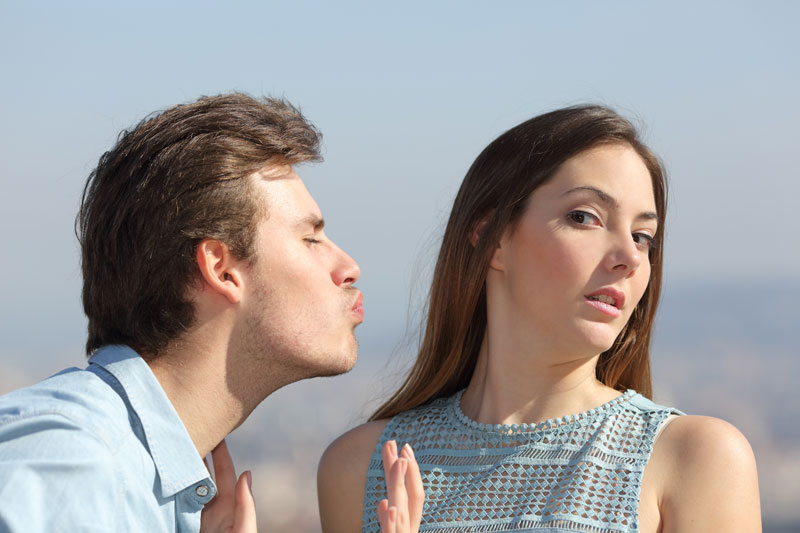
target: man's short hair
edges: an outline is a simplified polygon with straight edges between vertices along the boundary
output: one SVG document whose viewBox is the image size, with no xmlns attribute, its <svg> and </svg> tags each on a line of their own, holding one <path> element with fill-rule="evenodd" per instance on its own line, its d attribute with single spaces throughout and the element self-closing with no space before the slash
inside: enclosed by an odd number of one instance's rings
<svg viewBox="0 0 800 533">
<path fill-rule="evenodd" d="M 103 155 L 85 185 L 76 225 L 82 253 L 83 304 L 88 320 L 87 354 L 106 344 L 126 344 L 149 356 L 154 356 L 194 323 L 194 311 L 189 289 L 199 274 L 194 255 L 201 240 L 211 238 L 224 242 L 238 259 L 255 260 L 254 238 L 257 224 L 264 212 L 262 197 L 255 197 L 250 180 L 246 178 L 267 165 L 291 165 L 319 158 L 320 133 L 287 101 L 237 93 L 207 97 L 147 117 L 134 128 L 121 133 L 115 146 Z"/>
</svg>

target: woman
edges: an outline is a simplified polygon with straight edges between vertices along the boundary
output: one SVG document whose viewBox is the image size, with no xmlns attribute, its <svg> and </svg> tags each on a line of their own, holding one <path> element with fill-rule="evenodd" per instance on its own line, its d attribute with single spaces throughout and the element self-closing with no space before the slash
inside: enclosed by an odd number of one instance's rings
<svg viewBox="0 0 800 533">
<path fill-rule="evenodd" d="M 387 442 L 409 443 L 416 451 L 425 491 L 423 531 L 643 531 L 761 531 L 755 460 L 748 443 L 734 427 L 718 419 L 681 414 L 651 402 L 649 343 L 661 285 L 666 194 L 664 169 L 627 121 L 605 107 L 583 106 L 557 110 L 528 120 L 500 136 L 481 153 L 468 172 L 456 198 L 443 239 L 431 289 L 427 325 L 417 361 L 402 387 L 372 416 L 372 421 L 343 435 L 328 448 L 319 468 L 320 509 L 325 532 L 378 530 L 374 508 L 385 492 L 379 448 Z"/>
</svg>

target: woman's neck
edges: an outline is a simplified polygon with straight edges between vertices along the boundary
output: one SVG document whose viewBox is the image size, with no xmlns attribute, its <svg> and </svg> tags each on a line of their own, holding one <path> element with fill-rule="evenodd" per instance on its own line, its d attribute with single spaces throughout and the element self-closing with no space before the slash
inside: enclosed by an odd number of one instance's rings
<svg viewBox="0 0 800 533">
<path fill-rule="evenodd" d="M 461 400 L 461 408 L 467 416 L 481 423 L 498 424 L 534 423 L 553 418 L 582 412 L 614 399 L 621 393 L 597 381 L 595 375 L 595 369 L 599 355 L 570 358 L 559 354 L 542 353 L 529 346 L 523 349 L 508 335 L 491 335 L 490 328 L 485 335 L 473 376 Z"/>
</svg>

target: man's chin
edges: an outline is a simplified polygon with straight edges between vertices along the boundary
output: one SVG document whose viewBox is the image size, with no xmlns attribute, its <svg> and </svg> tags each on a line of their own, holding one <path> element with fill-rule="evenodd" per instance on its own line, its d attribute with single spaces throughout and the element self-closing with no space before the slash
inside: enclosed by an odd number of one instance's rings
<svg viewBox="0 0 800 533">
<path fill-rule="evenodd" d="M 353 369 L 357 361 L 357 352 L 355 349 L 351 354 L 347 354 L 346 357 L 341 360 L 339 365 L 332 369 L 328 375 L 331 376 L 339 375 L 347 373 Z"/>
<path fill-rule="evenodd" d="M 325 362 L 312 370 L 312 374 L 306 378 L 319 377 L 331 377 L 341 375 L 346 373 L 353 369 L 357 360 L 357 351 L 354 347 L 351 351 L 341 353 L 325 358 Z"/>
</svg>

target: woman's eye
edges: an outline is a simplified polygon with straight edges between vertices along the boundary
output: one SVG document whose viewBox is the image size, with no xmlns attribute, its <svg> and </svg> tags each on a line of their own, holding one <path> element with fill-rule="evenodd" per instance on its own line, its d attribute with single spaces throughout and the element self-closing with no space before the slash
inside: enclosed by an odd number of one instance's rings
<svg viewBox="0 0 800 533">
<path fill-rule="evenodd" d="M 633 239 L 637 246 L 644 250 L 649 250 L 653 248 L 655 244 L 655 239 L 651 235 L 644 233 L 633 233 Z"/>
<path fill-rule="evenodd" d="M 595 226 L 600 226 L 602 225 L 599 218 L 597 216 L 585 211 L 580 210 L 570 211 L 567 216 L 569 220 L 575 223 L 580 225 Z"/>
</svg>

